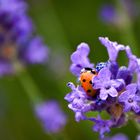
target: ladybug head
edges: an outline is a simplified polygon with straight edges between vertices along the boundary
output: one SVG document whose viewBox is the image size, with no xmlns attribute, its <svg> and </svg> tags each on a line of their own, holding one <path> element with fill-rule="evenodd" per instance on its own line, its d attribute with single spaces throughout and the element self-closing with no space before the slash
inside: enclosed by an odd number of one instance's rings
<svg viewBox="0 0 140 140">
<path fill-rule="evenodd" d="M 93 69 L 91 68 L 86 67 L 82 69 L 81 72 L 82 73 L 87 72 L 91 72 L 93 74 L 97 74 L 97 73 L 96 69 Z"/>
</svg>

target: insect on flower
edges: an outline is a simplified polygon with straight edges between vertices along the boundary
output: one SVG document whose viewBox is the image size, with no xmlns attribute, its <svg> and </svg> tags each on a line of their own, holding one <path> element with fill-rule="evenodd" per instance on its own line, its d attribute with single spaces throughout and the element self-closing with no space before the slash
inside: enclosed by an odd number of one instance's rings
<svg viewBox="0 0 140 140">
<path fill-rule="evenodd" d="M 84 68 L 81 70 L 80 79 L 81 85 L 85 91 L 88 96 L 94 96 L 96 94 L 96 90 L 94 88 L 93 90 L 92 84 L 92 80 L 97 74 L 96 70 L 89 68 Z"/>
<path fill-rule="evenodd" d="M 89 46 L 85 43 L 78 45 L 77 49 L 71 56 L 72 63 L 70 67 L 71 72 L 79 79 L 81 84 L 76 86 L 73 83 L 69 82 L 70 85 L 67 87 L 70 87 L 72 91 L 65 96 L 65 100 L 69 101 L 68 107 L 75 112 L 75 119 L 78 123 L 81 120 L 89 120 L 94 123 L 93 130 L 99 133 L 101 138 L 103 138 L 105 134 L 110 132 L 111 128 L 116 127 L 120 127 L 126 124 L 128 120 L 132 118 L 131 114 L 137 115 L 133 120 L 140 122 L 140 92 L 140 58 L 136 57 L 132 52 L 129 46 L 125 46 L 116 42 L 111 41 L 106 37 L 99 37 L 101 44 L 105 46 L 107 50 L 109 58 L 107 61 L 98 63 L 95 65 L 88 60 L 88 55 L 90 50 Z M 125 51 L 129 61 L 128 66 L 123 66 L 119 67 L 119 65 L 117 61 L 118 55 L 120 51 Z M 110 117 L 107 119 L 101 118 L 100 112 L 105 111 Z M 88 116 L 87 113 L 95 111 L 99 113 L 98 117 L 96 116 Z M 131 80 L 135 78 L 137 80 Z M 93 97 L 95 98 L 88 98 Z"/>
<path fill-rule="evenodd" d="M 81 70 L 80 79 L 81 85 L 85 91 L 88 96 L 95 96 L 97 90 L 93 88 L 93 84 L 92 81 L 95 76 L 97 76 L 98 72 L 103 68 L 107 66 L 107 62 L 103 63 L 105 62 L 101 62 L 96 65 L 96 69 L 88 68 L 89 67 L 84 68 Z"/>
</svg>

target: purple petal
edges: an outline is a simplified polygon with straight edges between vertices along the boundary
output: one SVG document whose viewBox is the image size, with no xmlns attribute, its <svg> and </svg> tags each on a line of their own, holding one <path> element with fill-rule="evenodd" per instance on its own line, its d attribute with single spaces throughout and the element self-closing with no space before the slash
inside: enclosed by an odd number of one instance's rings
<svg viewBox="0 0 140 140">
<path fill-rule="evenodd" d="M 83 62 L 82 61 L 84 57 L 85 59 L 88 55 L 90 50 L 88 45 L 85 43 L 80 43 L 82 44 L 78 45 L 77 49 L 71 56 L 71 61 L 76 64 L 77 63 L 78 64 L 82 64 Z M 85 61 L 87 61 L 86 58 Z"/>
<path fill-rule="evenodd" d="M 129 95 L 129 91 L 125 91 L 122 93 L 121 94 L 118 99 L 120 103 L 121 102 L 124 102 L 128 99 Z"/>
<path fill-rule="evenodd" d="M 67 119 L 66 116 L 59 105 L 56 101 L 49 101 L 47 102 L 46 102 L 36 105 L 35 110 L 36 115 L 41 122 L 46 132 L 51 133 L 56 133 L 60 131 L 66 124 Z"/>
<path fill-rule="evenodd" d="M 80 112 L 76 112 L 75 117 L 75 119 L 78 123 L 80 120 L 84 120 L 85 118 L 84 114 Z"/>
<path fill-rule="evenodd" d="M 103 87 L 102 79 L 100 80 L 98 76 L 95 76 L 92 81 L 93 85 L 94 90 L 95 89 L 98 89 L 102 87 Z"/>
<path fill-rule="evenodd" d="M 139 106 L 136 102 L 136 104 L 132 106 L 132 108 L 136 113 L 140 112 L 140 104 Z"/>
<path fill-rule="evenodd" d="M 118 54 L 119 51 L 121 50 L 125 50 L 125 49 L 124 45 L 119 44 L 116 42 L 114 42 L 110 41 L 107 37 L 103 38 L 105 37 L 99 37 L 100 42 L 106 47 L 108 51 L 109 59 L 111 61 L 116 61 Z"/>
<path fill-rule="evenodd" d="M 135 72 L 135 71 L 138 67 L 137 57 L 134 55 L 133 55 L 131 50 L 129 46 L 127 46 L 125 50 L 128 58 L 129 58 L 129 62 L 128 69 L 131 73 Z"/>
<path fill-rule="evenodd" d="M 107 89 L 108 94 L 112 97 L 117 97 L 118 95 L 118 94 L 117 90 L 113 87 L 111 87 L 108 91 Z"/>
<path fill-rule="evenodd" d="M 120 67 L 118 72 L 117 75 L 118 80 L 119 79 L 123 79 L 125 81 L 126 85 L 130 84 L 132 80 L 132 75 L 130 71 L 129 71 L 127 67 L 123 66 L 121 67 Z"/>
<path fill-rule="evenodd" d="M 75 90 L 77 88 L 75 86 L 72 82 L 68 82 L 67 85 L 70 89 L 71 87 L 71 90 Z"/>
<path fill-rule="evenodd" d="M 118 79 L 114 80 L 111 80 L 110 82 L 111 86 L 115 88 L 118 92 L 122 91 L 125 87 L 125 83 L 123 79 Z"/>
<path fill-rule="evenodd" d="M 115 79 L 119 68 L 118 63 L 115 61 L 108 61 L 107 65 L 112 75 L 111 78 L 114 79 Z"/>
<path fill-rule="evenodd" d="M 88 45 L 89 44 L 84 43 L 80 43 L 82 44 L 78 45 L 77 50 L 80 51 L 81 55 L 85 56 L 89 56 L 88 55 L 90 51 L 90 49 Z"/>
<path fill-rule="evenodd" d="M 127 89 L 130 93 L 131 94 L 135 94 L 137 89 L 137 84 L 133 83 L 131 84 L 130 84 L 126 87 L 126 91 Z"/>
<path fill-rule="evenodd" d="M 71 72 L 75 75 L 77 76 L 81 75 L 80 74 L 81 69 L 86 67 L 93 68 L 94 65 L 90 63 L 89 58 L 88 60 L 88 55 L 90 50 L 88 45 L 85 43 L 81 43 L 77 48 L 77 50 L 71 55 L 71 59 L 72 63 L 70 67 Z"/>
<path fill-rule="evenodd" d="M 106 81 L 110 80 L 111 74 L 110 70 L 106 67 L 102 69 L 101 69 L 98 75 L 96 76 L 102 81 Z"/>
<path fill-rule="evenodd" d="M 81 75 L 80 74 L 80 72 L 83 67 L 82 65 L 78 64 L 73 64 L 70 66 L 70 70 L 72 73 L 73 74 L 77 76 Z"/>
<path fill-rule="evenodd" d="M 129 104 L 125 104 L 124 108 L 124 112 L 127 112 L 131 110 L 131 106 Z"/>
<path fill-rule="evenodd" d="M 100 92 L 100 96 L 99 94 L 100 99 L 105 100 L 107 99 L 108 95 L 105 89 L 101 89 Z"/>
</svg>

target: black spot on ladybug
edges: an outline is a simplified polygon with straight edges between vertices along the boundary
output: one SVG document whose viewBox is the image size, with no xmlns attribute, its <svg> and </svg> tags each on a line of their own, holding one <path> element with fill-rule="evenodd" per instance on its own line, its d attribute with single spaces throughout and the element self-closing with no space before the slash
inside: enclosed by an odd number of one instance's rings
<svg viewBox="0 0 140 140">
<path fill-rule="evenodd" d="M 92 84 L 92 81 L 90 79 L 89 83 Z"/>
<path fill-rule="evenodd" d="M 86 91 L 89 93 L 92 91 L 89 89 Z"/>
<path fill-rule="evenodd" d="M 81 80 L 84 82 L 86 82 L 86 79 Z"/>
</svg>

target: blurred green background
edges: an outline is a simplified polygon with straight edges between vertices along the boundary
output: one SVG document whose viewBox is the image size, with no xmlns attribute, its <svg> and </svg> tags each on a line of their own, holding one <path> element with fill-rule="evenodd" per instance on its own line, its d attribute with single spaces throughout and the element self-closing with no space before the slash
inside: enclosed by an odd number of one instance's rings
<svg viewBox="0 0 140 140">
<path fill-rule="evenodd" d="M 99 19 L 101 19 L 99 15 L 100 9 L 103 4 L 108 3 L 116 4 L 116 1 L 110 0 L 102 1 L 104 0 L 69 0 L 28 0 L 27 2 L 29 5 L 29 14 L 32 18 L 36 27 L 38 34 L 42 36 L 45 42 L 48 46 L 50 50 L 50 54 L 49 59 L 46 65 L 30 66 L 28 68 L 29 73 L 41 92 L 42 96 L 44 100 L 53 99 L 58 100 L 68 117 L 68 122 L 66 126 L 58 138 L 58 139 L 71 140 L 79 140 L 84 139 L 89 140 L 94 139 L 94 140 L 98 139 L 98 134 L 92 131 L 92 122 L 83 121 L 77 124 L 74 119 L 74 113 L 66 106 L 68 105 L 66 101 L 64 101 L 64 97 L 70 90 L 66 87 L 66 83 L 70 81 L 76 82 L 76 78 L 69 72 L 70 60 L 70 56 L 73 51 L 75 51 L 77 45 L 82 42 L 86 42 L 91 46 L 90 60 L 94 63 L 107 60 L 108 56 L 105 48 L 99 43 L 98 38 L 100 36 L 108 36 L 110 39 L 126 45 L 130 45 L 133 51 L 136 55 L 140 56 L 140 50 L 139 46 L 140 42 L 139 35 L 140 37 L 140 19 L 138 16 L 136 20 L 132 20 L 131 29 L 118 30 L 115 26 L 105 24 Z M 51 140 L 51 137 L 44 132 L 39 122 L 35 116 L 33 110 L 32 105 L 24 89 L 15 76 L 5 77 L 0 79 L 0 140 Z M 138 132 L 136 128 L 131 121 L 127 125 L 121 128 L 115 128 L 111 130 L 111 135 L 118 133 L 124 133 L 131 139 L 129 140 L 134 140 Z M 122 54 L 119 61 L 121 65 L 125 63 L 124 53 L 122 57 Z M 133 2 L 140 4 L 139 0 Z"/>
</svg>

